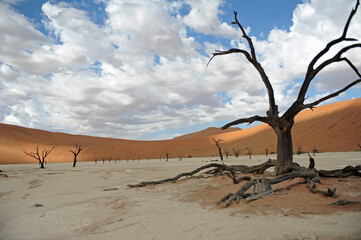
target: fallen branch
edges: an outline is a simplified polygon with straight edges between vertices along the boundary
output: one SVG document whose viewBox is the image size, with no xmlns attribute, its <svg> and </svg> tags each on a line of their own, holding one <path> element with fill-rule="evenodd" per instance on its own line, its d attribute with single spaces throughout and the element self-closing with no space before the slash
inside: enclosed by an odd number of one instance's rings
<svg viewBox="0 0 361 240">
<path fill-rule="evenodd" d="M 312 180 L 314 179 L 310 179 L 309 181 L 308 179 L 308 186 L 312 193 L 315 194 L 319 193 L 324 195 L 327 196 L 331 197 L 336 198 L 337 196 L 335 192 L 336 192 L 336 188 L 332 189 L 328 188 L 328 190 L 326 191 L 318 190 L 315 185 L 315 181 Z"/>
<path fill-rule="evenodd" d="M 268 161 L 259 165 L 252 166 L 238 165 L 233 165 L 229 166 L 224 164 L 212 163 L 198 168 L 190 172 L 181 173 L 176 176 L 172 178 L 169 178 L 157 181 L 142 182 L 138 184 L 131 184 L 127 186 L 131 188 L 136 187 L 142 187 L 150 185 L 156 185 L 165 183 L 169 182 L 173 182 L 174 183 L 179 179 L 186 176 L 189 177 L 205 169 L 212 168 L 216 168 L 206 173 L 210 173 L 215 175 L 226 171 L 232 172 L 249 173 L 264 173 L 265 170 L 270 167 L 275 166 L 277 160 L 273 160 L 269 159 Z M 245 179 L 243 179 L 239 179 L 235 181 L 241 181 Z M 244 180 L 248 180 L 250 179 L 246 179 Z"/>
<path fill-rule="evenodd" d="M 360 201 L 353 201 L 345 199 L 341 199 L 343 200 L 340 200 L 336 202 L 330 204 L 331 206 L 335 206 L 339 205 L 343 206 L 349 204 L 357 204 L 361 203 Z"/>
<path fill-rule="evenodd" d="M 114 187 L 116 188 L 111 188 L 103 189 L 103 191 L 114 191 L 120 189 L 118 188 Z"/>
<path fill-rule="evenodd" d="M 1 173 L 4 171 L 0 170 L 0 176 L 3 176 L 8 177 L 8 175 L 4 173 Z"/>
<path fill-rule="evenodd" d="M 134 184 L 126 185 L 131 188 L 136 187 L 142 187 L 150 185 L 156 185 L 165 183 L 170 182 L 175 182 L 182 177 L 187 176 L 192 176 L 197 173 L 205 169 L 215 167 L 221 169 L 223 169 L 227 166 L 225 165 L 216 163 L 212 163 L 198 168 L 193 171 L 184 173 L 181 173 L 176 176 L 172 178 L 169 178 L 157 181 L 142 182 L 138 184 Z"/>
<path fill-rule="evenodd" d="M 318 172 L 320 177 L 331 177 L 342 178 L 352 176 L 360 176 L 361 178 L 361 173 L 359 172 L 361 169 L 361 165 L 358 165 L 354 167 L 349 165 L 342 169 L 332 170 L 319 170 Z"/>
</svg>

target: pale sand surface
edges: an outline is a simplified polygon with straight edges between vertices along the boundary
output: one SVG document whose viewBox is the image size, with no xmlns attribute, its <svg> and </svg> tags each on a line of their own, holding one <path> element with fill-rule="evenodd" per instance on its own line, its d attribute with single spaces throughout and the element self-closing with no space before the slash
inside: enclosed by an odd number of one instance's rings
<svg viewBox="0 0 361 240">
<path fill-rule="evenodd" d="M 168 162 L 156 160 L 150 160 L 113 162 L 79 162 L 77 168 L 72 168 L 72 163 L 49 163 L 46 169 L 39 169 L 37 164 L 0 165 L 0 169 L 7 174 L 7 178 L 0 176 L 0 240 L 25 239 L 171 239 L 326 239 L 361 239 L 361 204 L 332 207 L 327 204 L 343 198 L 361 201 L 361 179 L 355 177 L 347 178 L 346 181 L 331 180 L 337 187 L 338 198 L 332 199 L 310 193 L 304 184 L 288 191 L 249 203 L 242 201 L 227 208 L 213 204 L 232 188 L 234 192 L 240 185 L 233 185 L 230 179 L 224 176 L 205 178 L 192 178 L 173 183 L 142 188 L 130 189 L 125 185 L 171 177 L 181 172 L 190 171 L 207 163 L 211 158 L 193 158 L 180 160 L 172 159 Z M 351 165 L 361 164 L 361 152 L 345 152 L 343 153 L 324 153 L 316 155 L 316 169 L 333 169 Z M 255 156 L 249 161 L 245 155 L 237 159 L 233 158 L 224 160 L 226 164 L 239 164 L 254 165 L 266 160 L 266 156 Z M 305 155 L 295 156 L 295 161 L 303 165 L 308 165 L 308 157 Z M 119 188 L 112 191 L 102 191 L 110 188 Z M 43 204 L 43 207 L 35 207 L 36 203 Z M 329 182 L 324 180 L 322 185 L 326 186 Z"/>
</svg>

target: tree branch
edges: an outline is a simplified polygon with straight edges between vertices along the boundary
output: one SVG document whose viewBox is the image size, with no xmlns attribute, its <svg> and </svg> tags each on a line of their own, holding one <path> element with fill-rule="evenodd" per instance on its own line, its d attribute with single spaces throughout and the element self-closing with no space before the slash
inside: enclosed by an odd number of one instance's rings
<svg viewBox="0 0 361 240">
<path fill-rule="evenodd" d="M 242 26 L 239 22 L 237 18 L 237 13 L 238 12 L 234 11 L 234 15 L 235 21 L 231 23 L 233 24 L 237 24 L 240 29 L 242 33 L 242 37 L 246 39 L 248 43 L 251 53 L 251 54 L 245 50 L 233 48 L 227 51 L 217 51 L 213 53 L 211 58 L 207 64 L 207 66 L 208 66 L 211 60 L 216 56 L 221 55 L 225 55 L 235 53 L 240 53 L 244 54 L 248 61 L 253 65 L 260 75 L 263 82 L 264 83 L 268 93 L 269 102 L 269 106 L 270 108 L 268 113 L 269 113 L 273 116 L 278 116 L 278 109 L 275 103 L 274 92 L 271 84 L 263 68 L 259 62 L 257 61 L 255 49 L 252 40 L 247 34 Z"/>
<path fill-rule="evenodd" d="M 238 12 L 234 11 L 235 18 L 235 22 L 232 22 L 232 24 L 237 24 L 240 29 L 241 30 L 243 35 L 242 37 L 246 39 L 249 45 L 251 51 L 252 59 L 257 62 L 255 50 L 253 43 L 251 39 L 246 33 L 243 27 L 239 22 L 237 18 L 237 13 Z"/>
<path fill-rule="evenodd" d="M 29 153 L 24 150 L 22 151 L 27 155 L 36 159 L 40 161 L 40 157 L 37 157 L 39 156 L 35 153 L 31 152 Z"/>
<path fill-rule="evenodd" d="M 256 115 L 255 116 L 251 116 L 253 117 L 239 119 L 229 123 L 223 126 L 222 129 L 226 129 L 231 126 L 236 125 L 243 123 L 248 123 L 250 124 L 256 121 L 259 121 L 265 123 L 269 123 L 267 117 L 263 117 Z"/>
<path fill-rule="evenodd" d="M 217 52 L 212 53 L 212 57 L 211 57 L 206 66 L 208 67 L 209 64 L 214 57 L 220 55 L 226 55 L 234 53 L 240 53 L 244 54 L 248 61 L 251 62 L 252 60 L 252 59 L 249 53 L 245 50 L 235 48 L 231 48 L 233 49 L 230 49 L 226 51 L 214 50 Z"/>
<path fill-rule="evenodd" d="M 75 146 L 76 150 L 68 150 L 71 152 L 76 156 L 85 148 L 80 145 L 77 144 L 77 142 Z"/>
<path fill-rule="evenodd" d="M 55 147 L 53 147 L 49 150 L 45 149 L 42 151 L 42 159 L 45 160 L 45 159 L 51 152 Z"/>
<path fill-rule="evenodd" d="M 340 90 L 326 96 L 312 103 L 306 104 L 303 105 L 303 109 L 309 108 L 311 109 L 315 106 L 329 99 L 337 96 L 341 93 L 346 91 L 348 89 L 357 84 L 361 82 L 361 79 L 357 79 L 359 80 L 356 80 Z"/>
<path fill-rule="evenodd" d="M 301 103 L 305 100 L 305 96 L 308 89 L 310 83 L 316 75 L 323 67 L 320 68 L 321 65 L 325 64 L 325 62 L 323 63 L 318 67 L 320 69 L 316 72 L 315 73 L 314 67 L 317 61 L 322 57 L 335 45 L 343 41 L 356 41 L 356 39 L 346 37 L 347 32 L 352 19 L 356 12 L 360 3 L 359 0 L 357 0 L 356 3 L 355 7 L 351 12 L 347 21 L 344 27 L 344 29 L 342 35 L 338 38 L 328 43 L 325 48 L 318 53 L 312 60 L 309 64 L 308 67 L 305 78 L 305 80 L 302 85 L 296 102 Z M 331 63 L 326 64 L 327 65 Z"/>
<path fill-rule="evenodd" d="M 352 64 L 351 68 L 359 75 L 358 71 L 356 67 L 346 58 L 341 58 L 341 55 L 349 50 L 357 47 L 361 47 L 361 45 L 359 42 L 358 44 L 354 44 L 343 48 L 333 57 L 327 60 L 322 63 L 314 70 L 313 70 L 311 75 L 310 76 L 311 80 L 324 68 L 329 65 L 336 62 L 345 61 L 350 65 L 350 63 Z M 347 59 L 347 61 L 345 60 Z"/>
</svg>

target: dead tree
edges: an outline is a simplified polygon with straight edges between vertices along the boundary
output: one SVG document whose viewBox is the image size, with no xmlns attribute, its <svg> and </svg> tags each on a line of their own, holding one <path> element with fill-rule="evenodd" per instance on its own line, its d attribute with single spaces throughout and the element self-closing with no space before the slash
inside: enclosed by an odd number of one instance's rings
<svg viewBox="0 0 361 240">
<path fill-rule="evenodd" d="M 230 154 L 230 152 L 229 148 L 225 148 L 224 152 L 226 156 L 227 160 Z"/>
<path fill-rule="evenodd" d="M 249 157 L 250 160 L 252 156 L 253 149 L 246 148 L 248 152 L 247 153 L 247 154 Z"/>
<path fill-rule="evenodd" d="M 50 150 L 46 149 L 42 150 L 41 154 L 40 155 L 39 148 L 39 143 L 36 148 L 36 152 L 31 152 L 29 153 L 24 150 L 23 150 L 25 154 L 38 160 L 40 167 L 40 168 L 44 168 L 44 165 L 46 157 L 48 156 L 55 147 L 52 147 Z"/>
<path fill-rule="evenodd" d="M 77 162 L 77 157 L 79 154 L 79 153 L 85 148 L 80 145 L 79 146 L 77 142 L 75 145 L 75 150 L 69 150 L 69 152 L 73 153 L 74 157 L 73 163 L 73 167 L 75 167 Z"/>
<path fill-rule="evenodd" d="M 167 150 L 165 151 L 164 152 L 166 157 L 166 161 L 168 161 L 170 156 L 170 154 Z"/>
<path fill-rule="evenodd" d="M 297 155 L 300 155 L 304 153 L 302 149 L 302 145 L 301 144 L 297 144 Z"/>
<path fill-rule="evenodd" d="M 269 151 L 267 147 L 265 149 L 265 155 L 268 156 Z"/>
<path fill-rule="evenodd" d="M 223 161 L 223 157 L 221 147 L 222 149 L 222 145 L 220 143 L 221 141 L 225 141 L 221 139 L 215 140 L 213 137 L 213 140 L 215 143 L 218 149 L 221 161 Z"/>
<path fill-rule="evenodd" d="M 314 146 L 312 152 L 313 152 L 313 156 L 315 156 L 316 153 L 319 153 L 319 150 L 315 147 L 317 146 Z"/>
<path fill-rule="evenodd" d="M 265 123 L 272 127 L 277 136 L 277 160 L 270 160 L 260 165 L 249 167 L 242 165 L 226 166 L 228 165 L 214 163 L 203 166 L 193 171 L 179 174 L 175 177 L 156 181 L 146 182 L 142 182 L 128 187 L 141 187 L 169 182 L 175 182 L 180 178 L 184 176 L 192 176 L 202 170 L 213 167 L 209 173 L 216 175 L 220 173 L 227 173 L 235 184 L 243 180 L 249 180 L 245 184 L 240 187 L 237 192 L 227 194 L 217 202 L 219 204 L 224 202 L 227 207 L 234 201 L 238 202 L 240 198 L 250 201 L 272 195 L 275 190 L 272 189 L 272 185 L 295 178 L 304 178 L 305 180 L 299 183 L 306 184 L 312 193 L 316 193 L 331 197 L 336 197 L 336 189 L 329 189 L 326 191 L 321 191 L 316 188 L 316 183 L 319 183 L 321 177 L 336 177 L 361 176 L 361 165 L 355 166 L 348 166 L 342 169 L 332 170 L 317 170 L 315 167 L 315 161 L 310 155 L 310 163 L 308 168 L 299 166 L 298 164 L 293 162 L 293 150 L 291 130 L 294 124 L 294 118 L 301 111 L 308 108 L 312 109 L 319 104 L 344 92 L 353 86 L 361 82 L 361 75 L 357 69 L 349 59 L 342 55 L 350 50 L 361 47 L 361 43 L 343 45 L 357 40 L 346 36 L 351 21 L 359 6 L 360 2 L 358 0 L 355 7 L 351 12 L 344 27 L 342 35 L 338 38 L 329 42 L 311 61 L 308 66 L 304 80 L 296 100 L 281 117 L 279 116 L 278 107 L 275 102 L 274 94 L 272 86 L 263 68 L 257 59 L 253 42 L 237 19 L 237 12 L 234 11 L 235 23 L 240 29 L 249 46 L 250 51 L 235 48 L 225 51 L 216 51 L 211 58 L 209 62 L 216 56 L 237 53 L 243 54 L 259 73 L 268 93 L 269 110 L 266 112 L 266 116 L 260 116 L 256 115 L 248 118 L 242 118 L 227 124 L 221 128 L 225 129 L 233 125 L 244 123 L 251 123 L 258 121 Z M 321 71 L 326 67 L 336 62 L 345 62 L 355 72 L 358 78 L 343 88 L 325 96 L 311 103 L 305 103 L 306 95 L 308 89 L 311 82 L 317 75 Z M 234 173 L 258 173 L 263 174 L 265 170 L 271 166 L 275 166 L 274 174 L 279 176 L 268 178 L 264 175 L 260 178 L 249 179 L 244 177 L 237 179 Z M 324 55 L 337 45 L 342 45 L 333 57 L 328 58 Z M 221 155 L 221 148 L 219 144 L 220 139 L 217 141 L 213 139 L 217 146 Z M 333 204 L 346 204 L 351 201 L 343 200 L 339 203 L 337 202 Z M 252 187 L 254 188 L 253 193 L 245 193 Z"/>
<path fill-rule="evenodd" d="M 264 84 L 267 91 L 269 108 L 265 116 L 256 115 L 248 118 L 242 118 L 226 124 L 221 128 L 225 129 L 231 126 L 246 123 L 252 123 L 256 121 L 268 124 L 273 129 L 277 136 L 277 165 L 275 168 L 275 174 L 282 174 L 292 171 L 293 163 L 293 155 L 291 130 L 294 124 L 295 116 L 304 109 L 312 109 L 323 102 L 337 96 L 357 84 L 361 82 L 361 75 L 356 67 L 344 54 L 354 49 L 361 47 L 361 43 L 356 39 L 347 36 L 348 29 L 353 17 L 358 9 L 360 2 L 357 0 L 355 7 L 351 12 L 346 22 L 341 36 L 329 42 L 311 61 L 308 65 L 303 82 L 298 94 L 297 98 L 291 106 L 280 116 L 278 106 L 275 101 L 274 91 L 271 83 L 264 69 L 258 60 L 255 48 L 252 40 L 247 34 L 243 27 L 237 19 L 237 12 L 233 12 L 235 21 L 231 23 L 238 26 L 249 46 L 249 50 L 234 48 L 223 51 L 215 51 L 209 61 L 207 67 L 212 59 L 217 56 L 238 53 L 242 54 L 255 69 L 259 74 Z M 359 77 L 343 88 L 325 96 L 313 102 L 305 103 L 306 98 L 306 94 L 312 81 L 322 70 L 331 65 L 340 62 L 347 64 L 356 74 Z M 340 50 L 336 50 L 336 54 L 331 57 L 325 55 L 331 51 L 329 49 L 340 46 Z"/>
<path fill-rule="evenodd" d="M 233 148 L 232 150 L 236 158 L 238 158 L 238 157 L 240 154 L 241 148 Z"/>
</svg>

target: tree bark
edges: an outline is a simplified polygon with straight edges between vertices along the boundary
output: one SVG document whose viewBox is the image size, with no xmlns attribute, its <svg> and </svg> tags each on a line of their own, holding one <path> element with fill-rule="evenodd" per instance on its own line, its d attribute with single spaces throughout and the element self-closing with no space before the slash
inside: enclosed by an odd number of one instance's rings
<svg viewBox="0 0 361 240">
<path fill-rule="evenodd" d="M 277 139 L 277 163 L 275 169 L 275 174 L 278 175 L 289 172 L 292 170 L 293 155 L 293 146 L 292 141 L 291 128 L 286 128 L 288 129 L 281 131 L 277 131 L 276 129 Z"/>
<path fill-rule="evenodd" d="M 237 165 L 233 165 L 229 166 L 224 164 L 213 163 L 206 165 L 200 167 L 190 172 L 181 173 L 174 177 L 160 180 L 157 181 L 141 182 L 138 184 L 131 184 L 127 186 L 131 188 L 136 187 L 142 187 L 150 185 L 156 185 L 165 183 L 170 182 L 175 182 L 179 179 L 184 176 L 189 177 L 194 175 L 202 170 L 209 168 L 216 168 L 212 170 L 207 172 L 207 173 L 211 174 L 216 175 L 221 172 L 228 171 L 232 172 L 233 173 L 237 172 L 242 173 L 254 173 L 263 174 L 264 172 L 267 168 L 275 166 L 276 162 L 276 160 L 269 159 L 267 162 L 257 165 L 253 166 Z M 237 181 L 241 181 L 239 178 Z"/>
</svg>

